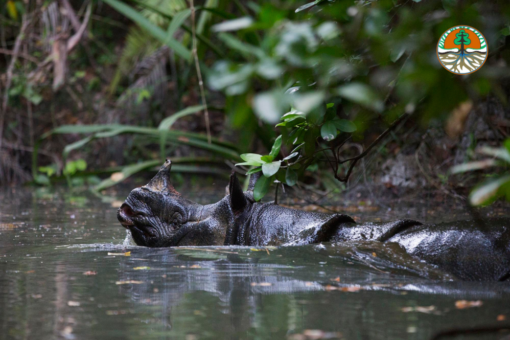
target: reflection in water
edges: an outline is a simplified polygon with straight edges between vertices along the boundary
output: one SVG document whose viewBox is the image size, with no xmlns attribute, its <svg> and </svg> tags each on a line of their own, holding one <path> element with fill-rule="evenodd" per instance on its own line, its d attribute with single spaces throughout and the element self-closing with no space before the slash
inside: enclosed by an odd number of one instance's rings
<svg viewBox="0 0 510 340">
<path fill-rule="evenodd" d="M 0 339 L 181 339 L 298 339 L 327 338 L 360 339 L 428 339 L 436 331 L 448 328 L 495 325 L 507 322 L 510 318 L 510 287 L 508 283 L 459 282 L 431 266 L 411 258 L 395 245 L 368 242 L 277 248 L 222 247 L 155 249 L 137 247 L 124 243 L 125 233 L 116 220 L 114 207 L 89 196 L 79 199 L 68 194 L 47 195 L 42 193 L 4 191 L 0 196 Z M 456 308 L 457 300 L 480 301 L 475 307 L 462 309 Z M 475 339 L 501 339 L 503 334 L 491 334 Z M 405 217 L 424 220 L 418 215 Z"/>
</svg>

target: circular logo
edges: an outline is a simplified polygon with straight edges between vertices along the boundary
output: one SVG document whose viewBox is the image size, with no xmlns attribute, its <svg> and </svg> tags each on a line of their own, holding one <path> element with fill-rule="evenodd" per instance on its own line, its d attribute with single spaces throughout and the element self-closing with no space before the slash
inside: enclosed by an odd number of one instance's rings
<svg viewBox="0 0 510 340">
<path fill-rule="evenodd" d="M 441 37 L 437 46 L 437 57 L 443 67 L 447 70 L 455 74 L 469 74 L 474 72 L 481 68 L 487 59 L 488 53 L 488 49 L 485 37 L 479 31 L 472 27 L 468 26 L 456 26 L 447 30 Z"/>
</svg>

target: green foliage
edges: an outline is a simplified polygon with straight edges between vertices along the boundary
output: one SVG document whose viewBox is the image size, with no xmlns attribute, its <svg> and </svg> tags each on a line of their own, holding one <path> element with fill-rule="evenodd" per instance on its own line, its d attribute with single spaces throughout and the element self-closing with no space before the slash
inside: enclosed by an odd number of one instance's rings
<svg viewBox="0 0 510 340">
<path fill-rule="evenodd" d="M 476 149 L 477 154 L 492 157 L 484 160 L 470 162 L 453 167 L 450 171 L 453 174 L 479 170 L 483 170 L 491 168 L 496 169 L 488 177 L 488 179 L 474 188 L 471 192 L 470 199 L 471 204 L 476 205 L 486 205 L 492 203 L 498 198 L 503 197 L 510 202 L 510 175 L 507 174 L 510 169 L 510 139 L 507 139 L 502 147 L 498 148 L 484 147 Z"/>
</svg>

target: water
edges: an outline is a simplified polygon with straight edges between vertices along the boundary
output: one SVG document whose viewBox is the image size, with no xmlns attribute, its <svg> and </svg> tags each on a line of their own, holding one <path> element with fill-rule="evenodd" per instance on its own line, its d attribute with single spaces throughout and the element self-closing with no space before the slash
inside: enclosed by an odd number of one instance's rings
<svg viewBox="0 0 510 340">
<path fill-rule="evenodd" d="M 449 276 L 407 256 L 390 245 L 368 243 L 279 248 L 222 247 L 151 249 L 133 246 L 126 241 L 126 232 L 116 220 L 116 207 L 120 202 L 86 194 L 74 195 L 69 192 L 26 189 L 4 189 L 0 193 L 0 339 L 341 339 L 428 339 L 437 332 L 448 329 L 508 325 L 510 321 L 510 285 L 506 283 L 479 283 L 452 281 Z M 401 218 L 416 218 L 422 221 L 466 217 L 468 212 L 447 206 L 448 215 L 440 207 L 400 205 L 391 209 L 356 209 L 346 206 L 339 208 L 362 220 Z M 510 333 L 493 333 L 484 335 L 456 337 L 466 339 L 504 339 Z M 505 211 L 492 208 L 481 214 L 500 215 Z M 198 197 L 203 201 L 211 198 Z"/>
</svg>

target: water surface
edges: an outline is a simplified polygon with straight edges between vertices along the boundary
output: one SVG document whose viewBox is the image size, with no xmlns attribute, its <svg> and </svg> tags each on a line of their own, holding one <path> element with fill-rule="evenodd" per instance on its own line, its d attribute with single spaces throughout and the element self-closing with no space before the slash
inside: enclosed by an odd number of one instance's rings
<svg viewBox="0 0 510 340">
<path fill-rule="evenodd" d="M 336 244 L 280 248 L 221 247 L 157 249 L 137 247 L 126 242 L 126 232 L 116 220 L 116 209 L 123 194 L 111 200 L 84 193 L 77 195 L 65 190 L 3 189 L 0 193 L 0 339 L 354 339 L 429 339 L 433 334 L 446 329 L 505 325 L 510 323 L 510 284 L 459 282 L 432 267 L 408 257 L 393 246 L 372 243 Z M 335 205 L 336 209 L 366 221 L 414 218 L 423 221 L 435 221 L 469 217 L 469 211 L 447 205 L 400 204 L 381 208 L 343 206 Z M 466 339 L 504 339 L 509 333 L 493 333 L 485 335 L 456 337 Z M 477 212 L 483 216 L 498 216 L 505 213 L 504 209 L 491 208 Z M 199 201 L 211 202 L 212 197 L 197 197 Z"/>
</svg>

